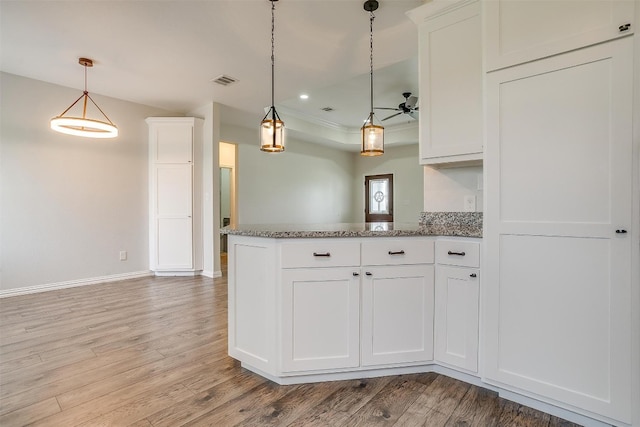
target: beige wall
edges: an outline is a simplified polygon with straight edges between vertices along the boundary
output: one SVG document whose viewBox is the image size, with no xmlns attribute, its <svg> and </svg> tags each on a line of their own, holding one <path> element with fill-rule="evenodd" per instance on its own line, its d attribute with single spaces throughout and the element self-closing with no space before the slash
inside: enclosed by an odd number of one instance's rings
<svg viewBox="0 0 640 427">
<path fill-rule="evenodd" d="M 165 111 L 94 94 L 91 95 L 118 127 L 120 136 L 112 140 L 88 139 L 60 134 L 49 130 L 49 118 L 61 113 L 81 92 L 76 90 L 1 72 L 0 173 L 1 197 L 0 241 L 2 246 L 1 259 L 0 290 L 63 282 L 135 272 L 148 271 L 148 207 L 147 126 L 143 119 L 149 116 L 176 115 Z M 128 252 L 127 261 L 119 261 L 119 253 L 122 249 Z"/>
<path fill-rule="evenodd" d="M 394 177 L 394 222 L 416 223 L 423 206 L 423 169 L 418 162 L 418 144 L 394 147 L 386 146 L 384 155 L 377 157 L 363 157 L 358 154 L 354 154 L 356 171 L 353 189 L 354 195 L 354 222 L 364 222 L 364 176 L 370 175 L 393 173 Z"/>
<path fill-rule="evenodd" d="M 483 212 L 483 190 L 479 189 L 478 183 L 482 184 L 482 178 L 483 170 L 482 166 L 471 166 L 467 167 L 447 168 L 440 168 L 424 167 L 424 211 L 443 212 L 449 211 L 458 212 L 464 211 L 464 202 L 465 196 L 474 196 L 476 200 L 476 212 Z"/>
<path fill-rule="evenodd" d="M 266 153 L 259 150 L 257 129 L 250 129 L 234 126 L 223 126 L 221 136 L 222 140 L 238 144 L 237 161 L 237 193 L 238 223 L 243 224 L 284 223 L 317 223 L 348 222 L 352 221 L 352 204 L 353 154 L 289 138 L 287 142 L 286 151 L 282 153 Z"/>
</svg>

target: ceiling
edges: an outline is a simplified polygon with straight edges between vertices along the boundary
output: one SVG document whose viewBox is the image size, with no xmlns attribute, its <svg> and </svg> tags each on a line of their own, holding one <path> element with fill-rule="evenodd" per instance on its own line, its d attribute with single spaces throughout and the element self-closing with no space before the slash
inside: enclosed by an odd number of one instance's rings
<svg viewBox="0 0 640 427">
<path fill-rule="evenodd" d="M 185 113 L 212 102 L 224 104 L 223 120 L 243 126 L 256 126 L 270 103 L 270 47 L 271 3 L 266 0 L 150 0 L 146 1 L 126 0 L 113 1 L 95 0 L 58 1 L 44 0 L 1 0 L 0 5 L 0 69 L 6 72 L 78 89 L 83 87 L 83 69 L 77 62 L 78 57 L 93 58 L 95 66 L 89 71 L 89 90 L 94 93 L 161 108 L 177 113 Z M 281 0 L 276 3 L 275 30 L 276 104 L 286 124 L 288 116 L 314 123 L 354 131 L 361 126 L 369 111 L 369 19 L 362 0 Z M 402 92 L 417 92 L 417 29 L 404 13 L 422 4 L 422 0 L 381 0 L 374 24 L 375 106 L 395 107 L 403 101 Z M 384 122 L 386 127 L 402 126 L 411 121 L 405 114 Z M 223 73 L 239 81 L 226 87 L 211 82 Z M 378 119 L 389 116 L 388 111 L 376 111 Z M 310 96 L 306 101 L 298 98 L 303 92 Z M 324 106 L 334 108 L 332 112 L 323 111 Z"/>
</svg>

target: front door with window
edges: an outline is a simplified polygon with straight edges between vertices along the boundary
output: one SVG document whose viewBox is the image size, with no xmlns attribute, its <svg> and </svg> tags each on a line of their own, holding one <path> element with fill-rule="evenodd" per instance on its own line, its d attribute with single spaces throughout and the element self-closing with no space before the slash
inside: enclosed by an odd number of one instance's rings
<svg viewBox="0 0 640 427">
<path fill-rule="evenodd" d="M 365 222 L 393 222 L 393 174 L 378 175 L 365 176 Z"/>
</svg>

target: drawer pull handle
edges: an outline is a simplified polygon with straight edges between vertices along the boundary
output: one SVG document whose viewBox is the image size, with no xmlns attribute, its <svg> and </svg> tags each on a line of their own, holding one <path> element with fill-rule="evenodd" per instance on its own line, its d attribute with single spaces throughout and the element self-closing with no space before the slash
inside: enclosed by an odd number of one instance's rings
<svg viewBox="0 0 640 427">
<path fill-rule="evenodd" d="M 314 252 L 313 255 L 315 257 L 329 257 L 332 255 L 328 252 L 324 253 L 318 253 Z"/>
<path fill-rule="evenodd" d="M 618 229 L 614 231 L 618 234 L 626 234 L 627 232 L 627 230 L 622 229 Z"/>
<path fill-rule="evenodd" d="M 477 274 L 475 273 L 473 273 L 471 274 L 470 275 L 471 278 L 476 278 L 477 276 Z"/>
<path fill-rule="evenodd" d="M 405 253 L 404 249 L 399 251 L 388 251 L 388 254 L 391 255 L 404 255 Z"/>
<path fill-rule="evenodd" d="M 372 276 L 372 274 L 373 273 L 369 272 L 364 273 L 368 276 Z"/>
<path fill-rule="evenodd" d="M 460 256 L 464 256 L 467 254 L 463 251 L 464 252 L 459 252 L 447 251 L 448 255 L 455 255 Z"/>
<path fill-rule="evenodd" d="M 620 32 L 624 32 L 628 30 L 630 30 L 629 29 L 631 25 L 630 23 L 626 23 L 626 24 L 619 26 L 619 30 Z"/>
<path fill-rule="evenodd" d="M 358 272 L 354 272 L 351 274 L 355 277 L 358 277 L 360 274 Z"/>
</svg>

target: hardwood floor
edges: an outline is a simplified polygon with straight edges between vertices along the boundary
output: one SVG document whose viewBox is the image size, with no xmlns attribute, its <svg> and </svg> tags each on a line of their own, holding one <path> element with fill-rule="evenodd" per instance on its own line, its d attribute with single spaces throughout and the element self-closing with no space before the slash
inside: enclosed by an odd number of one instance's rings
<svg viewBox="0 0 640 427">
<path fill-rule="evenodd" d="M 303 385 L 279 386 L 241 368 L 237 362 L 227 356 L 227 279 L 152 277 L 0 299 L 0 426 L 200 426 L 575 426 L 568 422 L 500 398 L 495 393 L 443 376 L 431 373 Z"/>
</svg>

